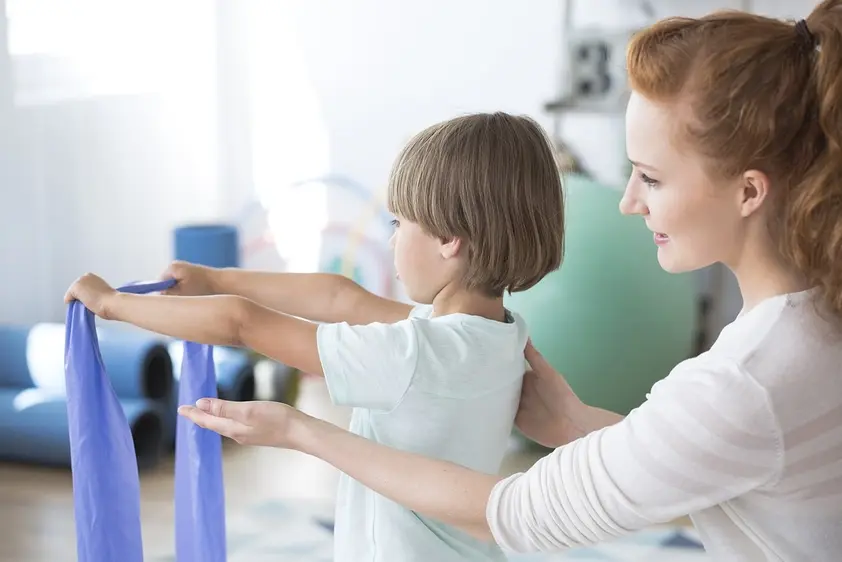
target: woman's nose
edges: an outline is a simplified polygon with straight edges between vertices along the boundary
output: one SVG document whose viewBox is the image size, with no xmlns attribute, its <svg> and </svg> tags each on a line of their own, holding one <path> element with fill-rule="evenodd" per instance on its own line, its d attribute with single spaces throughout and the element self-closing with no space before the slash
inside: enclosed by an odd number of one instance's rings
<svg viewBox="0 0 842 562">
<path fill-rule="evenodd" d="M 627 215 L 644 215 L 648 214 L 648 209 L 645 203 L 639 196 L 634 186 L 630 183 L 625 190 L 619 204 L 619 209 L 622 214 Z"/>
</svg>

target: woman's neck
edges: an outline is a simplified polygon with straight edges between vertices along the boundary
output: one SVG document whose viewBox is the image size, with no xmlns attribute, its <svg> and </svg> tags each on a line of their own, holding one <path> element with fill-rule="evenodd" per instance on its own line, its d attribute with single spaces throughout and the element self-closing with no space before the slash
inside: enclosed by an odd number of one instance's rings
<svg viewBox="0 0 842 562">
<path fill-rule="evenodd" d="M 810 288 L 802 277 L 796 272 L 782 264 L 781 261 L 759 254 L 752 254 L 740 261 L 739 265 L 730 268 L 737 280 L 743 301 L 743 311 L 747 312 L 765 300 L 778 295 L 799 292 Z"/>
</svg>

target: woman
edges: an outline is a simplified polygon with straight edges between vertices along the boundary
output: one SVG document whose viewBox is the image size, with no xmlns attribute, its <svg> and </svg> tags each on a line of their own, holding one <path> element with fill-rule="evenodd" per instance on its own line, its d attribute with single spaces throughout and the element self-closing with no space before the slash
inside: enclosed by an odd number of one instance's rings
<svg viewBox="0 0 842 562">
<path fill-rule="evenodd" d="M 517 424 L 527 436 L 557 449 L 526 472 L 504 479 L 383 447 L 279 404 L 206 401 L 180 412 L 195 423 L 245 443 L 292 448 L 319 457 L 376 491 L 412 509 L 495 541 L 510 551 L 553 551 L 596 542 L 690 513 L 714 560 L 837 560 L 842 550 L 842 169 L 842 0 L 827 0 L 796 25 L 740 12 L 717 13 L 700 19 L 672 18 L 659 22 L 632 39 L 627 62 L 633 93 L 627 109 L 627 146 L 634 169 L 622 199 L 621 212 L 641 217 L 653 232 L 660 265 L 669 272 L 691 271 L 721 261 L 737 275 L 745 305 L 738 319 L 725 328 L 710 351 L 678 365 L 668 377 L 655 384 L 646 402 L 624 418 L 582 404 L 532 347 L 526 351 L 533 370 L 527 377 Z"/>
</svg>

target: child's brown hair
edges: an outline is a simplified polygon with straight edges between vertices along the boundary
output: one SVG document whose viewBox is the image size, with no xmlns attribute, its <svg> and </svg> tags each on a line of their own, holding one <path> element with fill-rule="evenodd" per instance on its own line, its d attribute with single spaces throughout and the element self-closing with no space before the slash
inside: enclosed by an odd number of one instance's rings
<svg viewBox="0 0 842 562">
<path fill-rule="evenodd" d="M 414 136 L 397 158 L 390 178 L 388 204 L 390 211 L 421 226 L 430 235 L 446 240 L 458 237 L 467 249 L 467 265 L 464 281 L 466 288 L 494 296 L 528 289 L 561 265 L 564 247 L 564 215 L 562 182 L 553 147 L 543 129 L 530 118 L 502 113 L 467 115 L 433 125 Z"/>
</svg>

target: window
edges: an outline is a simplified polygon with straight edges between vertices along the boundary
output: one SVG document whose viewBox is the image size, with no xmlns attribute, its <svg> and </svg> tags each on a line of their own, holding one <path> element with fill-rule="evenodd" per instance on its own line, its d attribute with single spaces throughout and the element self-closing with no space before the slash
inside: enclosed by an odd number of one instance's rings
<svg viewBox="0 0 842 562">
<path fill-rule="evenodd" d="M 177 91 L 206 87 L 214 75 L 214 27 L 215 3 L 207 0 L 6 0 L 9 50 L 15 87 L 15 102 L 22 105 L 46 103 L 108 95 Z"/>
</svg>

